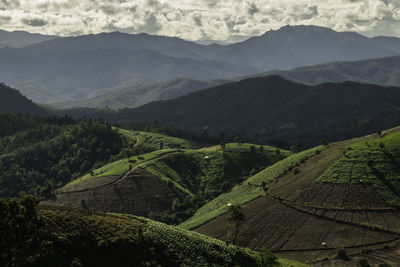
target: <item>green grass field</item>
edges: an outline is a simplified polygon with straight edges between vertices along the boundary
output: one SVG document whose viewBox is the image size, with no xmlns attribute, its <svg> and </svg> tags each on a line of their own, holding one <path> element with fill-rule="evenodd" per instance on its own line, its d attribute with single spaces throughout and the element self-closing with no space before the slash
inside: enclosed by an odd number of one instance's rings
<svg viewBox="0 0 400 267">
<path fill-rule="evenodd" d="M 180 148 L 185 149 L 194 148 L 198 148 L 199 146 L 197 143 L 183 139 L 179 138 L 172 137 L 160 134 L 148 132 L 123 129 L 119 128 L 114 128 L 123 136 L 130 142 L 134 144 L 135 148 L 139 148 L 144 151 L 152 151 L 160 149 L 161 142 L 163 149 L 172 148 Z"/>
<path fill-rule="evenodd" d="M 107 176 L 121 176 L 127 172 L 131 166 L 133 168 L 148 161 L 153 160 L 164 155 L 171 153 L 179 153 L 179 150 L 175 149 L 163 149 L 165 150 L 160 150 L 133 157 L 127 158 L 113 162 L 104 166 L 93 171 L 93 175 L 89 173 L 70 182 L 65 186 L 68 186 L 89 180 L 90 179 Z"/>
<path fill-rule="evenodd" d="M 396 206 L 400 206 L 400 163 L 399 159 L 400 155 L 400 133 L 396 132 L 382 137 L 375 138 L 365 141 L 360 142 L 347 146 L 343 151 L 343 156 L 330 168 L 325 171 L 318 180 L 318 182 L 337 183 L 371 183 L 381 196 L 383 196 L 387 203 Z"/>
<path fill-rule="evenodd" d="M 228 204 L 233 204 L 242 205 L 262 195 L 260 186 L 262 182 L 266 182 L 267 184 L 280 175 L 286 170 L 297 163 L 310 157 L 315 154 L 317 150 L 323 150 L 325 147 L 319 146 L 293 155 L 282 160 L 268 167 L 249 178 L 240 184 L 232 188 L 232 190 L 217 197 L 207 203 L 196 211 L 195 215 L 179 226 L 185 229 L 193 229 L 222 214 L 228 210 Z"/>
</svg>

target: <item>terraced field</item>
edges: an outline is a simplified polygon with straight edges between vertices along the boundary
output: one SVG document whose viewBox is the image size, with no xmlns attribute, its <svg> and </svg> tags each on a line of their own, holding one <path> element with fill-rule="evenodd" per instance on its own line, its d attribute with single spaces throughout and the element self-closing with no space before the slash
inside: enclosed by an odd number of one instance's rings
<svg viewBox="0 0 400 267">
<path fill-rule="evenodd" d="M 213 149 L 200 150 L 192 149 L 164 149 L 116 161 L 91 172 L 73 181 L 62 188 L 57 190 L 55 199 L 42 202 L 49 205 L 64 206 L 109 212 L 126 213 L 149 217 L 169 223 L 179 223 L 193 214 L 195 208 L 210 199 L 229 189 L 232 185 L 240 182 L 248 177 L 251 173 L 256 172 L 288 156 L 290 152 L 283 150 L 277 153 L 275 148 L 265 146 L 261 149 L 250 144 L 226 144 L 230 147 L 229 151 L 218 146 Z"/>
<path fill-rule="evenodd" d="M 307 263 L 315 262 L 324 266 L 341 266 L 332 261 L 321 262 L 323 258 L 334 258 L 337 248 L 345 247 L 354 260 L 347 266 L 356 266 L 356 256 L 367 251 L 372 263 L 385 263 L 385 257 L 373 259 L 374 253 L 381 253 L 390 244 L 398 240 L 400 235 L 400 211 L 397 205 L 398 197 L 396 193 L 400 188 L 400 174 L 398 167 L 400 140 L 399 127 L 382 133 L 345 141 L 303 152 L 303 156 L 293 155 L 248 179 L 240 186 L 208 203 L 197 211 L 195 215 L 180 226 L 228 241 L 226 223 L 228 204 L 240 204 L 246 220 L 240 227 L 237 244 L 255 249 L 267 248 L 281 255 Z M 387 252 L 393 259 L 386 262 L 397 262 L 396 251 Z M 286 164 L 291 160 L 293 164 Z M 292 160 L 297 157 L 299 161 Z"/>
</svg>

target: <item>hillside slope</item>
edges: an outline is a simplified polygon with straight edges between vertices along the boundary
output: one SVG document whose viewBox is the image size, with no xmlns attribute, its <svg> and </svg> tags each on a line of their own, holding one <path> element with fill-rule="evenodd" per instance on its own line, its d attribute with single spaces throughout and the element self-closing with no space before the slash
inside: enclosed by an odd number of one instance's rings
<svg viewBox="0 0 400 267">
<path fill-rule="evenodd" d="M 50 116 L 50 113 L 40 107 L 24 96 L 17 90 L 11 88 L 0 82 L 0 112 L 12 112 L 24 114 L 28 114 L 34 116 Z"/>
<path fill-rule="evenodd" d="M 0 221 L 0 232 L 2 239 L 10 242 L 9 244 L 2 242 L 0 248 L 3 254 L 0 260 L 0 264 L 5 267 L 14 266 L 136 266 L 257 266 L 278 267 L 282 266 L 272 254 L 268 252 L 262 253 L 240 248 L 206 236 L 134 216 L 112 215 L 81 210 L 41 206 L 35 207 L 35 201 L 28 197 L 22 199 L 4 200 L 0 199 L 1 214 Z"/>
<path fill-rule="evenodd" d="M 247 179 L 243 184 L 216 198 L 198 210 L 195 216 L 180 226 L 186 228 L 194 228 L 199 232 L 224 240 L 229 240 L 226 229 L 228 204 L 241 205 L 246 220 L 240 227 L 237 244 L 255 249 L 266 247 L 279 255 L 295 259 L 318 266 L 329 266 L 329 259 L 334 257 L 338 247 L 346 248 L 347 252 L 352 258 L 348 265 L 344 264 L 341 266 L 357 266 L 357 255 L 361 253 L 375 264 L 383 263 L 398 264 L 400 255 L 396 254 L 398 247 L 400 228 L 399 220 L 400 212 L 399 177 L 400 128 L 398 127 L 377 134 L 317 147 L 289 157 Z M 374 253 L 381 256 L 373 257 Z"/>
<path fill-rule="evenodd" d="M 223 132 L 228 135 L 236 135 L 259 138 L 265 140 L 277 139 L 293 145 L 299 139 L 304 146 L 318 145 L 322 139 L 335 140 L 349 138 L 394 126 L 400 122 L 400 89 L 393 87 L 385 87 L 347 82 L 339 84 L 331 83 L 314 86 L 308 86 L 289 81 L 276 76 L 270 76 L 245 80 L 226 84 L 167 101 L 151 103 L 135 109 L 128 109 L 112 114 L 101 114 L 103 118 L 116 122 L 135 122 L 144 121 L 151 122 L 156 120 L 163 124 L 194 131 L 202 133 L 205 129 L 209 133 L 218 135 Z"/>
<path fill-rule="evenodd" d="M 149 217 L 161 221 L 173 224 L 179 223 L 191 216 L 198 207 L 227 190 L 244 179 L 249 175 L 272 164 L 289 155 L 289 151 L 281 150 L 278 155 L 275 148 L 263 145 L 262 150 L 257 146 L 249 144 L 233 144 L 226 144 L 224 149 L 217 147 L 202 149 L 164 149 L 123 159 L 109 164 L 73 181 L 55 192 L 55 198 L 41 203 L 51 205 L 66 206 L 78 208 L 84 207 L 89 209 L 109 212 L 126 213 Z"/>
</svg>

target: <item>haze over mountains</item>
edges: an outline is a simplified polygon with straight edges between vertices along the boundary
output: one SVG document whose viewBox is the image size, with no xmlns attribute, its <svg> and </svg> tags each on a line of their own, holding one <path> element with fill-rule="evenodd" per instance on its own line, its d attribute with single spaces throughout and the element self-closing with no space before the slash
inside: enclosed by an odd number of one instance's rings
<svg viewBox="0 0 400 267">
<path fill-rule="evenodd" d="M 176 38 L 156 36 L 145 34 L 130 35 L 118 32 L 56 39 L 17 49 L 4 49 L 0 51 L 0 80 L 19 89 L 25 95 L 37 102 L 47 103 L 91 98 L 104 91 L 111 92 L 123 88 L 154 84 L 181 77 L 200 80 L 225 79 L 276 69 L 290 69 L 296 67 L 345 60 L 356 60 L 399 55 L 398 38 L 369 38 L 356 33 L 344 32 L 336 32 L 330 29 L 313 26 L 288 26 L 275 31 L 268 32 L 263 35 L 238 43 L 225 46 L 215 44 L 211 45 L 202 45 Z"/>
<path fill-rule="evenodd" d="M 76 108 L 80 107 L 101 108 L 109 108 L 113 109 L 132 108 L 146 104 L 153 101 L 166 100 L 181 96 L 204 89 L 209 88 L 228 82 L 230 80 L 218 79 L 205 81 L 183 78 L 177 78 L 168 81 L 154 84 L 129 87 L 117 88 L 111 92 L 104 90 L 97 93 L 98 95 L 87 99 L 63 102 L 51 104 L 55 107 L 60 108 Z"/>
</svg>

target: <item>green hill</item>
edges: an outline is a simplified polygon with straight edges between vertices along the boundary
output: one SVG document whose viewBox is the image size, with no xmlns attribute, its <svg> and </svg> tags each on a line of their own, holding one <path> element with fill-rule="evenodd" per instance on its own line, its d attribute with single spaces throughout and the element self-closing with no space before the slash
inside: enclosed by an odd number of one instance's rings
<svg viewBox="0 0 400 267">
<path fill-rule="evenodd" d="M 304 148 L 318 145 L 324 137 L 330 141 L 351 138 L 395 126 L 399 123 L 400 90 L 395 87 L 384 87 L 376 85 L 369 85 L 352 82 L 336 83 L 328 83 L 315 86 L 309 86 L 289 81 L 277 76 L 269 76 L 239 81 L 204 90 L 170 100 L 150 103 L 135 109 L 127 109 L 112 113 L 98 113 L 98 115 L 109 121 L 122 123 L 133 122 L 152 122 L 156 120 L 163 124 L 203 133 L 206 128 L 208 134 L 220 135 L 222 133 L 233 136 L 237 135 L 269 141 L 278 141 L 285 142 L 287 147 L 299 140 Z"/>
<path fill-rule="evenodd" d="M 161 221 L 176 224 L 191 216 L 197 208 L 218 195 L 228 190 L 234 185 L 240 182 L 248 176 L 288 156 L 290 152 L 280 149 L 278 154 L 275 147 L 228 143 L 222 147 L 218 146 L 201 149 L 184 149 L 183 145 L 178 149 L 163 149 L 148 153 L 129 157 L 106 165 L 71 182 L 62 188 L 56 191 L 55 199 L 44 202 L 45 204 L 67 206 L 80 208 L 85 207 L 91 209 L 109 212 L 126 213 L 149 217 Z"/>
<path fill-rule="evenodd" d="M 50 116 L 50 113 L 40 107 L 24 96 L 18 91 L 9 87 L 2 83 L 0 83 L 0 112 L 12 112 L 32 115 L 33 116 Z"/>
<path fill-rule="evenodd" d="M 24 115 L 9 113 L 0 113 L 0 197 L 17 196 L 25 192 L 38 195 L 47 198 L 52 197 L 53 190 L 66 184 L 88 172 L 107 164 L 126 157 L 159 150 L 161 145 L 165 148 L 195 148 L 200 146 L 195 142 L 154 133 L 149 133 L 142 131 L 133 131 L 116 128 L 99 120 L 88 119 L 76 122 L 69 118 L 35 118 Z"/>
<path fill-rule="evenodd" d="M 400 175 L 399 163 L 400 139 L 400 128 L 396 127 L 376 134 L 313 148 L 288 157 L 249 178 L 226 193 L 220 195 L 197 210 L 193 217 L 181 224 L 182 228 L 190 229 L 225 240 L 230 240 L 226 228 L 229 205 L 240 205 L 246 219 L 239 231 L 238 244 L 253 249 L 265 247 L 279 255 L 299 260 L 305 263 L 322 266 L 333 259 L 338 248 L 345 248 L 352 259 L 348 266 L 356 266 L 357 255 L 361 253 L 372 262 L 376 264 L 384 263 L 397 264 L 400 258 L 396 251 L 398 247 L 400 228 L 398 217 L 400 213 L 399 205 Z"/>
<path fill-rule="evenodd" d="M 38 206 L 35 211 L 35 201 L 31 198 L 25 197 L 20 199 L 4 200 L 0 199 L 1 214 L 0 221 L 0 232 L 2 239 L 11 243 L 0 242 L 0 247 L 2 254 L 0 261 L 1 266 L 109 266 L 113 265 L 124 266 L 275 266 L 290 266 L 286 264 L 280 264 L 270 252 L 258 252 L 242 248 L 193 232 L 186 231 L 178 228 L 138 217 L 90 212 L 86 210 L 80 210 L 43 206 Z"/>
</svg>

